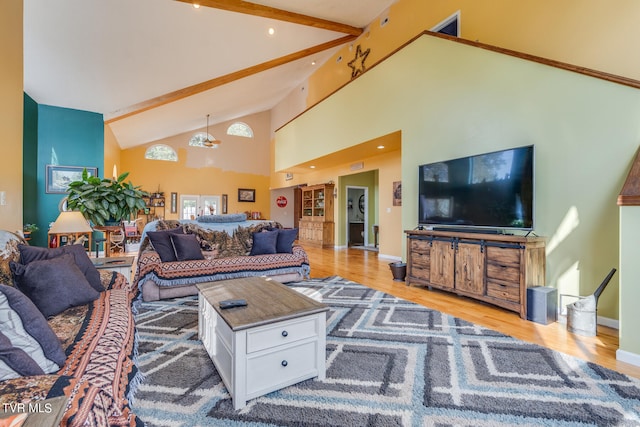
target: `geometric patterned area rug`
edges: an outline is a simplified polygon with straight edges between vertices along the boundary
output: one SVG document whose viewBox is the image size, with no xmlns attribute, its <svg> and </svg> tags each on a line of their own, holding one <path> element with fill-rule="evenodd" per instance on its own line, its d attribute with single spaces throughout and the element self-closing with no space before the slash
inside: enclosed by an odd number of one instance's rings
<svg viewBox="0 0 640 427">
<path fill-rule="evenodd" d="M 311 379 L 252 400 L 242 410 L 234 411 L 227 391 L 197 336 L 197 296 L 141 304 L 136 317 L 139 340 L 138 368 L 147 376 L 135 395 L 133 410 L 149 426 L 515 426 L 640 426 L 640 381 L 597 365 L 514 338 L 337 277 L 288 284 L 293 288 L 330 306 L 327 316 L 326 380 Z"/>
</svg>

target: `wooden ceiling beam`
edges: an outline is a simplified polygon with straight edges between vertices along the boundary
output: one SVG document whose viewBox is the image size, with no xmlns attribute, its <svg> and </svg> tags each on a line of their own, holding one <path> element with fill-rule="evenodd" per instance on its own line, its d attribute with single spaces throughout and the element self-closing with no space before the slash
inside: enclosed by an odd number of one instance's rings
<svg viewBox="0 0 640 427">
<path fill-rule="evenodd" d="M 122 119 L 180 100 L 235 81 L 285 64 L 331 48 L 343 45 L 356 39 L 358 37 L 352 35 L 348 35 L 341 38 L 318 45 L 250 67 L 181 89 L 138 103 L 123 109 L 115 111 L 105 117 L 105 123 L 109 124 Z"/>
<path fill-rule="evenodd" d="M 245 1 L 237 0 L 175 0 L 190 4 L 193 4 L 240 13 L 258 16 L 271 19 L 289 22 L 347 34 L 354 36 L 362 35 L 363 29 L 344 24 L 287 11 Z"/>
</svg>

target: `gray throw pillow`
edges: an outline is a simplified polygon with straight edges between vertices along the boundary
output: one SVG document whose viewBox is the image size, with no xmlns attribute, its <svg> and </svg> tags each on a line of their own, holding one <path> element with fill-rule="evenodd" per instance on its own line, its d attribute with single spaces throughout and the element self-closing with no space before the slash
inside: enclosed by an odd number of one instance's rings
<svg viewBox="0 0 640 427">
<path fill-rule="evenodd" d="M 171 242 L 170 236 L 184 234 L 182 227 L 178 227 L 178 228 L 160 231 L 150 231 L 146 233 L 154 249 L 158 254 L 162 262 L 171 262 L 177 260 L 174 248 Z"/>
<path fill-rule="evenodd" d="M 0 285 L 0 330 L 9 343 L 3 340 L 4 344 L 0 344 L 0 354 L 11 354 L 6 358 L 2 358 L 4 364 L 0 364 L 0 379 L 11 378 L 21 375 L 34 375 L 41 372 L 32 366 L 34 361 L 42 372 L 49 373 L 55 372 L 64 365 L 66 357 L 59 340 L 42 314 L 28 297 L 17 289 L 4 285 Z M 25 355 L 31 360 L 26 360 Z"/>
<path fill-rule="evenodd" d="M 69 308 L 87 304 L 99 297 L 99 292 L 92 288 L 83 274 L 75 263 L 72 255 L 66 254 L 49 260 L 33 261 L 26 265 L 12 263 L 11 267 L 14 274 L 18 279 L 22 291 L 29 297 L 44 316 L 49 317 L 60 313 Z"/>
<path fill-rule="evenodd" d="M 96 291 L 101 292 L 105 290 L 101 282 L 100 275 L 98 271 L 90 259 L 85 249 L 82 245 L 68 245 L 57 248 L 45 248 L 26 245 L 17 245 L 20 252 L 20 263 L 26 265 L 34 261 L 52 259 L 67 254 L 71 254 L 77 266 L 84 275 L 89 283 Z M 20 288 L 21 284 L 17 281 L 17 287 Z"/>
<path fill-rule="evenodd" d="M 173 234 L 169 236 L 174 249 L 175 255 L 177 261 L 198 260 L 204 259 L 204 257 L 199 243 L 195 235 L 191 234 Z"/>
</svg>

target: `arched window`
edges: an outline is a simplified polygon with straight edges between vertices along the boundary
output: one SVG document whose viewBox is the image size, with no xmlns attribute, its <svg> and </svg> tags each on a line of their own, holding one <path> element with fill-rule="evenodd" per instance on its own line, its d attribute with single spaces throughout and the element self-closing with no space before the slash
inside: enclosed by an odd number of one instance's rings
<svg viewBox="0 0 640 427">
<path fill-rule="evenodd" d="M 189 141 L 189 145 L 192 146 L 213 148 L 217 148 L 220 143 L 214 136 L 205 132 L 201 132 L 193 135 Z"/>
<path fill-rule="evenodd" d="M 173 148 L 167 145 L 162 144 L 158 144 L 149 147 L 145 153 L 145 159 L 172 161 L 177 162 L 178 158 L 177 154 Z"/>
<path fill-rule="evenodd" d="M 235 122 L 229 126 L 227 130 L 227 134 L 230 135 L 239 136 L 249 138 L 253 138 L 253 131 L 251 127 L 245 123 L 241 122 Z"/>
</svg>

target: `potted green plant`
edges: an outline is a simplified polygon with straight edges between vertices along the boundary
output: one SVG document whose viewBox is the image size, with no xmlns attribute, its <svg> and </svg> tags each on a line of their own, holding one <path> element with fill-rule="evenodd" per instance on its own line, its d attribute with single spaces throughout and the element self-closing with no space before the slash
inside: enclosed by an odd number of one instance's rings
<svg viewBox="0 0 640 427">
<path fill-rule="evenodd" d="M 124 182 L 130 172 L 123 173 L 115 179 L 111 179 L 89 176 L 86 169 L 82 172 L 82 180 L 70 182 L 67 191 L 69 195 L 67 205 L 70 210 L 78 210 L 95 225 L 99 226 L 110 225 L 118 225 L 121 221 L 136 217 L 139 210 L 145 208 L 144 197 L 148 197 L 148 193 L 140 189 L 140 186 L 135 186 L 130 182 Z"/>
<path fill-rule="evenodd" d="M 23 234 L 25 239 L 28 239 L 32 236 L 30 235 L 39 229 L 39 228 L 36 224 L 28 223 L 23 225 Z"/>
</svg>

